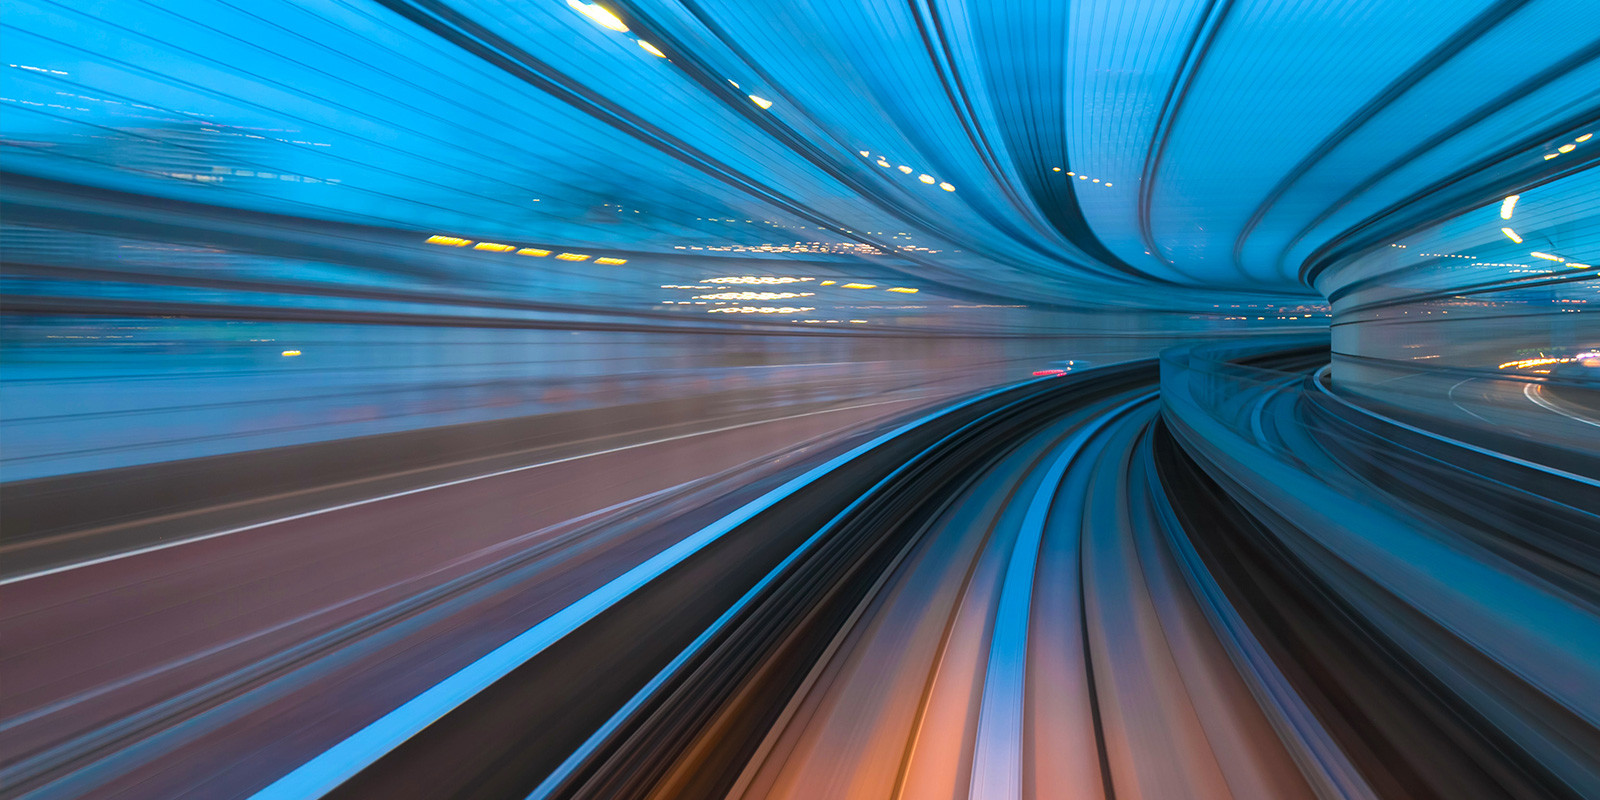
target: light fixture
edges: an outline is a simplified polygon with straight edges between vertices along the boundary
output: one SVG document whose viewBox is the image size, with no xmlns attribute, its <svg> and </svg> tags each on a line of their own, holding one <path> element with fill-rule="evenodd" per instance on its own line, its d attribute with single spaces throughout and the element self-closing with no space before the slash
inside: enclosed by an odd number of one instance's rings
<svg viewBox="0 0 1600 800">
<path fill-rule="evenodd" d="M 767 109 L 771 107 L 773 103 L 769 100 L 752 94 L 747 97 L 758 106 L 763 109 Z"/>
<path fill-rule="evenodd" d="M 953 192 L 955 188 L 953 185 L 947 182 L 941 182 L 938 186 L 942 189 L 949 192 Z"/>
<path fill-rule="evenodd" d="M 638 39 L 638 45 L 647 52 L 655 56 L 662 58 L 666 58 L 665 53 L 651 43 L 642 39 Z"/>
<path fill-rule="evenodd" d="M 1508 227 L 1502 227 L 1502 233 L 1514 242 L 1519 244 L 1523 242 L 1523 239 L 1515 231 Z"/>
<path fill-rule="evenodd" d="M 613 31 L 623 33 L 628 32 L 629 28 L 612 12 L 598 4 L 583 2 L 583 0 L 568 0 L 568 5 L 601 26 Z"/>
<path fill-rule="evenodd" d="M 919 179 L 922 183 L 927 184 L 933 184 L 937 181 L 932 175 L 923 174 L 919 175 Z"/>
<path fill-rule="evenodd" d="M 1508 220 L 1512 218 L 1515 206 L 1521 195 L 1510 195 L 1503 200 L 1500 212 L 1501 218 Z"/>
</svg>

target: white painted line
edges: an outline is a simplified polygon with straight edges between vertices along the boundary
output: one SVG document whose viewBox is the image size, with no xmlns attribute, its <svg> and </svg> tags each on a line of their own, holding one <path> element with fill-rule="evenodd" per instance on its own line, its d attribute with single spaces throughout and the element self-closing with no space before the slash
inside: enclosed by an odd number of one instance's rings
<svg viewBox="0 0 1600 800">
<path fill-rule="evenodd" d="M 633 498 L 528 532 L 463 555 L 423 573 L 412 575 L 216 645 L 77 694 L 0 722 L 1 733 L 107 694 L 276 632 L 402 586 L 422 580 L 531 539 L 560 529 L 570 527 L 620 509 L 648 501 L 694 482 L 690 481 Z"/>
<path fill-rule="evenodd" d="M 754 426 L 836 412 L 910 401 L 913 397 L 860 404 L 756 421 L 689 433 L 511 468 L 382 495 L 182 539 L 162 543 L 30 573 L 0 579 L 1 586 L 222 537 L 257 529 L 397 498 L 501 476 L 644 447 Z"/>
<path fill-rule="evenodd" d="M 1466 408 L 1454 400 L 1454 391 L 1462 385 L 1477 379 L 1473 377 L 1469 377 L 1453 385 L 1447 392 L 1447 396 L 1455 407 L 1459 410 L 1489 424 L 1494 425 L 1492 421 Z"/>
<path fill-rule="evenodd" d="M 1530 383 L 1524 386 L 1523 393 L 1529 400 L 1543 408 L 1573 420 L 1596 427 L 1600 427 L 1600 421 L 1582 416 L 1563 409 L 1542 396 L 1542 385 Z"/>
<path fill-rule="evenodd" d="M 665 549 L 534 626 L 488 654 L 396 708 L 253 795 L 251 800 L 307 800 L 324 796 L 375 761 L 608 608 L 715 541 L 803 487 L 860 456 L 936 418 L 1013 388 L 1009 385 L 953 404 L 890 431 L 798 476 Z"/>
<path fill-rule="evenodd" d="M 1324 384 L 1322 377 L 1331 367 L 1323 367 L 1314 375 L 1314 382 L 1324 394 L 1343 405 L 1381 421 L 1426 437 L 1495 458 L 1566 479 L 1600 488 L 1600 480 L 1594 479 L 1509 455 L 1465 442 L 1411 425 L 1370 410 L 1343 398 L 1334 393 Z"/>
</svg>

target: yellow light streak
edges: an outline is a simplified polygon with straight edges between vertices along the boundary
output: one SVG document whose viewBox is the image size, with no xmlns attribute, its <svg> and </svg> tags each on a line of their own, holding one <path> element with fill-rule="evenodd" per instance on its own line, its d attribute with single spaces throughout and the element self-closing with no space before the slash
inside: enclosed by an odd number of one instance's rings
<svg viewBox="0 0 1600 800">
<path fill-rule="evenodd" d="M 610 30 L 621 33 L 628 32 L 629 28 L 613 13 L 607 9 L 595 3 L 587 3 L 580 0 L 568 0 L 568 5 L 590 19 L 597 24 Z"/>
</svg>

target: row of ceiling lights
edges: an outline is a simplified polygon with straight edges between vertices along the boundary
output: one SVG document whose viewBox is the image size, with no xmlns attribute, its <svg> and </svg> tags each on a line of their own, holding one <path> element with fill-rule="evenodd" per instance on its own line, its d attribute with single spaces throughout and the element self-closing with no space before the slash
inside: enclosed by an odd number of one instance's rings
<svg viewBox="0 0 1600 800">
<path fill-rule="evenodd" d="M 1079 174 L 1073 171 L 1067 171 L 1066 175 L 1070 177 L 1075 177 L 1080 180 L 1086 180 L 1092 183 L 1099 184 L 1105 187 L 1109 188 L 1114 185 L 1109 182 L 1102 183 L 1099 178 L 1091 178 L 1085 175 Z M 1052 167 L 1052 172 L 1060 173 L 1063 169 L 1060 167 Z"/>
<path fill-rule="evenodd" d="M 462 247 L 472 246 L 472 249 L 491 252 L 513 252 L 519 255 L 534 257 L 542 257 L 551 256 L 552 250 L 533 247 L 519 247 L 515 245 L 485 241 L 478 241 L 457 237 L 442 235 L 433 235 L 425 239 L 425 243 L 443 246 Z M 558 260 L 580 262 L 592 258 L 590 254 L 562 252 L 555 255 Z M 608 265 L 621 265 L 627 263 L 627 259 L 611 257 L 597 257 L 594 263 Z"/>
<path fill-rule="evenodd" d="M 918 174 L 918 180 L 922 183 L 930 185 L 937 184 L 939 188 L 951 192 L 955 190 L 954 186 L 948 182 L 942 182 L 927 173 Z M 893 164 L 880 154 L 876 159 L 875 163 L 882 168 L 895 168 Z M 903 174 L 909 175 L 915 171 L 911 166 L 901 165 L 896 168 Z M 864 158 L 872 158 L 870 151 L 862 150 L 857 152 Z"/>
<path fill-rule="evenodd" d="M 1593 268 L 1590 264 L 1572 261 L 1564 257 L 1539 251 L 1530 252 L 1530 256 L 1537 258 L 1558 263 L 1562 263 L 1571 268 L 1580 269 L 1586 269 Z M 1521 195 L 1509 195 L 1502 202 L 1499 214 L 1502 220 L 1511 221 Z M 1523 243 L 1523 239 L 1515 230 L 1508 226 L 1504 226 L 1500 229 L 1503 234 L 1517 244 Z M 1582 142 L 1588 140 L 1592 134 L 1584 134 L 1575 141 Z M 1560 152 L 1568 152 L 1575 145 L 1563 145 L 1567 149 Z"/>
<path fill-rule="evenodd" d="M 612 12 L 597 3 L 585 2 L 581 0 L 566 0 L 569 6 L 598 25 L 614 32 L 627 35 L 634 40 L 639 47 L 654 56 L 667 59 L 666 54 L 653 44 L 633 34 L 624 22 Z M 754 94 L 747 94 L 748 99 L 763 110 L 768 109 L 773 105 L 772 101 Z M 731 79 L 727 80 L 735 89 L 741 89 L 740 85 Z"/>
</svg>

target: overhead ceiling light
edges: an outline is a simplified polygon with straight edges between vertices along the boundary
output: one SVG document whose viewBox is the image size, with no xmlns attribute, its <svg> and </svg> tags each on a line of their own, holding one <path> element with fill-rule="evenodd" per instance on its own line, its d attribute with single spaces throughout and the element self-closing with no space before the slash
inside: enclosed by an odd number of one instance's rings
<svg viewBox="0 0 1600 800">
<path fill-rule="evenodd" d="M 919 179 L 922 183 L 927 184 L 933 184 L 937 181 L 933 176 L 925 174 L 919 175 Z"/>
<path fill-rule="evenodd" d="M 1588 140 L 1592 137 L 1593 133 L 1586 133 L 1579 136 L 1573 141 L 1580 143 L 1584 142 Z"/>
<path fill-rule="evenodd" d="M 603 27 L 616 32 L 628 32 L 629 28 L 617 16 L 607 9 L 595 3 L 587 3 L 582 0 L 568 0 L 568 5 Z"/>
<path fill-rule="evenodd" d="M 1500 215 L 1502 219 L 1511 219 L 1513 215 L 1514 209 L 1520 195 L 1512 195 L 1504 198 L 1500 211 Z"/>
<path fill-rule="evenodd" d="M 860 150 L 862 151 L 858 151 L 861 156 L 866 157 L 870 157 L 870 152 L 865 150 Z"/>
<path fill-rule="evenodd" d="M 639 46 L 647 52 L 661 58 L 666 58 L 666 55 L 661 50 L 651 43 L 640 38 L 638 41 Z"/>
<path fill-rule="evenodd" d="M 946 191 L 953 192 L 955 188 L 953 185 L 947 182 L 941 182 L 939 185 L 940 188 Z"/>
<path fill-rule="evenodd" d="M 905 174 L 909 174 L 914 171 L 910 166 L 902 165 L 897 168 L 903 173 Z"/>
<path fill-rule="evenodd" d="M 1546 260 L 1558 262 L 1565 262 L 1565 258 L 1550 254 L 1537 251 L 1535 251 L 1529 254 L 1534 257 Z"/>
<path fill-rule="evenodd" d="M 1515 231 L 1508 227 L 1502 227 L 1502 233 L 1514 242 L 1519 244 L 1523 242 L 1523 239 Z"/>
<path fill-rule="evenodd" d="M 762 109 L 767 109 L 769 108 L 774 104 L 769 100 L 752 94 L 747 97 Z"/>
<path fill-rule="evenodd" d="M 1570 152 L 1575 149 L 1576 145 L 1571 143 L 1569 143 L 1558 147 L 1558 152 L 1562 153 L 1566 153 Z"/>
</svg>

